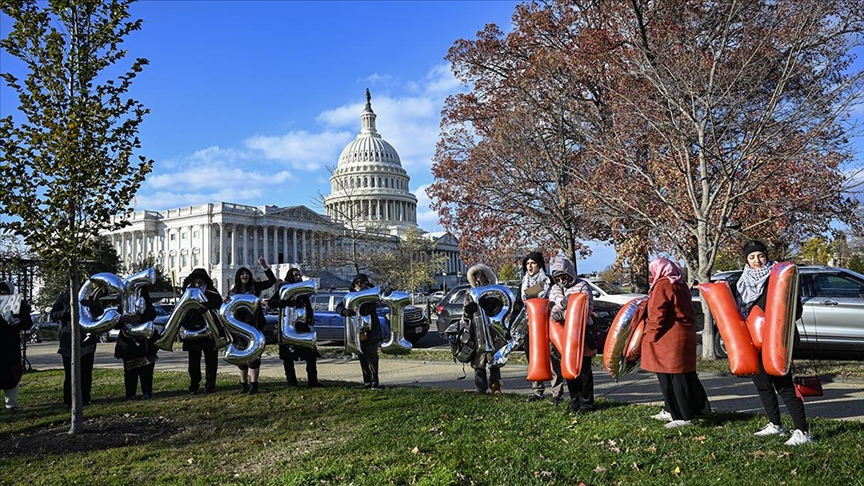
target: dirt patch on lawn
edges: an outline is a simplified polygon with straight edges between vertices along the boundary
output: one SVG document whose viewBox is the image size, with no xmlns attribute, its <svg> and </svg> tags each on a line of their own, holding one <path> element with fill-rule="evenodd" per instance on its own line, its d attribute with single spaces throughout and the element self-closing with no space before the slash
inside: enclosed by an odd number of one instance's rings
<svg viewBox="0 0 864 486">
<path fill-rule="evenodd" d="M 100 417 L 84 419 L 84 433 L 73 435 L 68 433 L 70 427 L 68 423 L 62 426 L 41 429 L 0 439 L 0 456 L 8 458 L 13 457 L 42 456 L 52 454 L 61 455 L 69 453 L 88 452 L 144 444 L 163 440 L 181 431 L 183 427 L 175 425 L 172 420 L 164 417 L 144 417 L 131 414 L 126 414 L 118 416 Z"/>
</svg>

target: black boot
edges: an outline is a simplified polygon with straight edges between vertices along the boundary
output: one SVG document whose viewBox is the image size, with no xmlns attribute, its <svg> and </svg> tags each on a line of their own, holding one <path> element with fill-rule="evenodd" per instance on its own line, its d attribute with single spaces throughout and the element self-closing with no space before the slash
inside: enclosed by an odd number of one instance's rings
<svg viewBox="0 0 864 486">
<path fill-rule="evenodd" d="M 250 385 L 248 392 L 249 395 L 253 395 L 257 393 L 258 391 L 258 382 L 252 382 Z"/>
<path fill-rule="evenodd" d="M 249 392 L 249 385 L 246 383 L 248 382 L 240 382 L 239 393 L 242 394 Z"/>
</svg>

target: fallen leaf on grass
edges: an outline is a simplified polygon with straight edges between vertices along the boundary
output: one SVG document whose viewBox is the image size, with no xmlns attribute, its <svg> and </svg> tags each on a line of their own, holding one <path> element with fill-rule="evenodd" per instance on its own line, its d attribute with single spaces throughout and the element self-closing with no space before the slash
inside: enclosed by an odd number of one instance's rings
<svg viewBox="0 0 864 486">
<path fill-rule="evenodd" d="M 420 449 L 416 446 L 411 450 L 412 454 L 416 454 L 415 455 L 420 453 Z"/>
<path fill-rule="evenodd" d="M 605 467 L 601 466 L 597 466 L 593 471 L 595 473 L 601 473 L 606 471 L 607 470 Z"/>
<path fill-rule="evenodd" d="M 681 473 L 680 467 L 676 466 L 673 472 L 676 476 L 680 475 Z"/>
</svg>

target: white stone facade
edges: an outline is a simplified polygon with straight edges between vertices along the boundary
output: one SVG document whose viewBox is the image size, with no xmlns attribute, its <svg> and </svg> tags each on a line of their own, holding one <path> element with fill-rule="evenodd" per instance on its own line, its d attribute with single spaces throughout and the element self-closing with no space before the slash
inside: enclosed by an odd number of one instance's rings
<svg viewBox="0 0 864 486">
<path fill-rule="evenodd" d="M 331 192 L 324 200 L 325 212 L 334 220 L 365 229 L 373 228 L 382 229 L 389 234 L 400 236 L 410 227 L 417 227 L 417 198 L 409 190 L 410 177 L 402 167 L 398 152 L 377 133 L 375 122 L 376 116 L 371 107 L 371 97 L 367 89 L 367 103 L 361 115 L 361 130 L 355 139 L 344 148 L 339 158 L 338 165 L 330 178 Z"/>
<path fill-rule="evenodd" d="M 261 271 L 257 261 L 258 256 L 265 258 L 280 279 L 289 268 L 295 267 L 305 271 L 317 267 L 327 252 L 333 250 L 338 243 L 341 227 L 332 223 L 327 217 L 318 214 L 303 206 L 279 208 L 274 206 L 249 206 L 222 202 L 172 209 L 165 211 L 139 211 L 126 216 L 114 216 L 115 220 L 126 218 L 131 224 L 118 231 L 106 233 L 124 264 L 128 266 L 149 257 L 164 269 L 177 277 L 176 286 L 195 268 L 205 268 L 223 294 L 232 285 L 236 270 L 245 266 L 257 273 Z"/>
</svg>

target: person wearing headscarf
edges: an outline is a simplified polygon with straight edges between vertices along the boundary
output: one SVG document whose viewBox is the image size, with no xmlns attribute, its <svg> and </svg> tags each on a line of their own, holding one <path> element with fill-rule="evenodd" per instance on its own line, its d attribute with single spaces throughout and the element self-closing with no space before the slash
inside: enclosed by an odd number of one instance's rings
<svg viewBox="0 0 864 486">
<path fill-rule="evenodd" d="M 785 444 L 792 446 L 802 445 L 813 441 L 807 422 L 803 402 L 795 392 L 791 367 L 787 374 L 779 377 L 768 375 L 764 369 L 760 353 L 758 361 L 759 365 L 759 372 L 751 377 L 770 422 L 753 435 L 757 436 L 786 435 L 787 431 L 783 428 L 777 395 L 779 394 L 792 418 L 795 428 L 791 436 Z M 768 259 L 768 249 L 762 241 L 752 240 L 743 245 L 742 254 L 746 262 L 736 286 L 737 294 L 736 298 L 739 309 L 745 320 L 753 308 L 757 306 L 764 310 L 767 298 L 767 291 L 772 267 L 775 262 Z M 797 298 L 796 320 L 800 317 L 802 310 L 799 294 Z M 796 328 L 795 333 L 795 342 L 799 340 Z"/>
<path fill-rule="evenodd" d="M 593 372 L 591 362 L 597 351 L 587 337 L 591 335 L 588 330 L 593 324 L 592 318 L 593 306 L 593 294 L 588 283 L 577 276 L 574 266 L 563 254 L 559 254 L 551 263 L 551 268 L 553 283 L 549 297 L 551 309 L 550 318 L 555 321 L 564 322 L 567 306 L 571 296 L 577 293 L 582 293 L 586 295 L 588 300 L 588 308 L 586 324 L 586 337 L 583 349 L 583 359 L 579 376 L 574 379 L 566 379 L 570 400 L 567 412 L 582 414 L 591 412 L 595 409 Z M 550 355 L 555 373 L 560 375 L 561 363 L 561 354 L 552 343 Z"/>
<path fill-rule="evenodd" d="M 204 355 L 205 369 L 205 380 L 204 393 L 211 393 L 215 390 L 218 365 L 218 355 L 216 344 L 211 337 L 202 337 L 193 339 L 184 339 L 182 349 L 188 353 L 188 371 L 190 378 L 189 392 L 194 395 L 200 393 L 201 373 L 201 356 Z M 208 300 L 202 304 L 207 308 L 204 312 L 217 311 L 221 306 L 223 300 L 214 287 L 212 279 L 204 268 L 196 268 L 185 278 L 182 284 L 183 289 L 193 286 L 202 290 Z M 201 313 L 188 313 L 181 325 L 184 329 L 192 331 L 204 329 L 207 323 Z"/>
<path fill-rule="evenodd" d="M 665 427 L 672 428 L 693 425 L 695 416 L 703 411 L 707 398 L 696 374 L 696 360 L 697 342 L 692 297 L 678 265 L 666 258 L 658 257 L 648 265 L 652 280 L 647 303 L 647 315 L 641 351 L 641 368 L 657 375 L 664 401 L 664 410 L 669 418 Z"/>
<path fill-rule="evenodd" d="M 58 353 L 62 357 L 64 372 L 63 396 L 65 408 L 71 408 L 72 404 L 71 374 L 72 368 L 71 360 L 72 356 L 72 329 L 70 295 L 69 291 L 64 291 L 59 294 L 55 300 L 49 314 L 52 321 L 60 323 Z M 83 405 L 91 405 L 92 375 L 96 348 L 99 338 L 98 333 L 87 332 L 81 331 L 80 355 L 81 387 Z M 98 292 L 90 298 L 80 302 L 80 304 L 88 307 L 92 315 L 97 316 L 104 312 L 104 308 L 98 299 Z"/>
<path fill-rule="evenodd" d="M 158 334 L 154 332 L 151 338 L 127 336 L 123 329 L 126 324 L 135 325 L 151 321 L 157 317 L 147 287 L 142 287 L 139 292 L 139 297 L 144 301 L 144 308 L 142 312 L 127 315 L 123 313 L 119 326 L 121 330 L 116 341 L 114 354 L 115 358 L 123 360 L 124 372 L 125 395 L 127 400 L 133 400 L 137 398 L 136 394 L 139 380 L 141 385 L 141 392 L 140 399 L 146 400 L 152 397 L 154 372 L 158 349 L 155 344 Z M 122 313 L 122 305 L 117 308 Z"/>
<path fill-rule="evenodd" d="M 23 373 L 21 341 L 21 332 L 29 330 L 33 325 L 30 305 L 22 299 L 18 312 L 13 314 L 0 315 L 0 388 L 4 393 L 5 408 L 12 411 L 17 410 L 20 380 Z M 9 281 L 0 283 L 0 295 L 13 295 L 15 290 L 14 285 Z"/>
<path fill-rule="evenodd" d="M 551 287 L 551 281 L 546 272 L 546 266 L 542 253 L 534 251 L 528 254 L 522 261 L 522 268 L 523 276 L 520 288 L 521 297 L 523 302 L 531 298 L 537 298 L 544 299 L 548 298 Z M 553 375 L 551 387 L 553 403 L 557 405 L 563 400 L 563 389 L 564 381 L 560 374 L 560 370 L 553 370 Z M 532 391 L 527 400 L 533 402 L 544 400 L 545 390 L 545 381 L 532 381 Z M 530 347 L 526 337 L 526 342 L 524 346 L 526 353 Z"/>
<path fill-rule="evenodd" d="M 360 306 L 359 311 L 360 315 L 370 317 L 371 329 L 361 336 L 361 353 L 359 357 L 364 384 L 364 388 L 377 389 L 383 388 L 379 382 L 379 360 L 378 349 L 383 340 L 382 329 L 375 302 L 367 302 Z M 366 274 L 359 273 L 352 280 L 349 293 L 360 291 L 374 287 Z M 353 309 L 346 308 L 343 301 L 337 305 L 336 312 L 345 317 L 352 317 L 354 313 Z"/>
<path fill-rule="evenodd" d="M 299 358 L 305 361 L 307 377 L 309 387 L 320 387 L 324 386 L 318 381 L 317 366 L 317 359 L 320 355 L 316 347 L 312 349 L 280 344 L 279 349 L 279 357 L 283 362 L 284 373 L 289 386 L 299 386 L 294 366 L 294 361 Z M 293 307 L 305 310 L 305 322 L 295 322 L 295 330 L 300 333 L 309 333 L 315 322 L 314 311 L 308 295 L 301 295 L 292 300 L 281 300 L 275 296 L 268 301 L 268 307 L 275 308 Z M 303 281 L 300 269 L 292 268 L 285 274 L 285 284 L 299 283 Z"/>
<path fill-rule="evenodd" d="M 262 292 L 274 286 L 277 280 L 273 272 L 269 267 L 265 259 L 259 257 L 258 262 L 264 271 L 267 279 L 263 281 L 256 281 L 250 269 L 246 267 L 239 268 L 235 273 L 234 286 L 230 289 L 225 301 L 226 303 L 234 294 L 250 294 L 260 298 Z M 258 392 L 258 385 L 261 362 L 260 357 L 247 364 L 238 365 L 240 372 L 240 385 L 239 392 L 253 395 Z M 262 308 L 259 304 L 253 316 L 246 312 L 237 314 L 238 319 L 263 331 L 267 321 Z"/>
<path fill-rule="evenodd" d="M 485 352 L 484 343 L 478 343 L 478 348 L 471 360 L 471 365 L 475 372 L 474 381 L 476 393 L 486 394 L 487 390 L 497 394 L 501 391 L 501 371 L 499 366 L 489 366 L 493 361 L 493 352 Z M 483 297 L 475 304 L 467 292 L 463 304 L 462 325 L 466 327 L 477 324 L 474 320 L 474 315 L 482 309 L 487 315 L 494 315 L 500 313 L 503 304 L 498 299 L 491 297 Z M 466 276 L 469 284 L 474 288 L 497 284 L 497 277 L 491 268 L 483 264 L 476 264 L 467 269 Z M 495 350 L 504 345 L 505 339 L 496 328 L 489 326 L 488 331 Z"/>
</svg>

